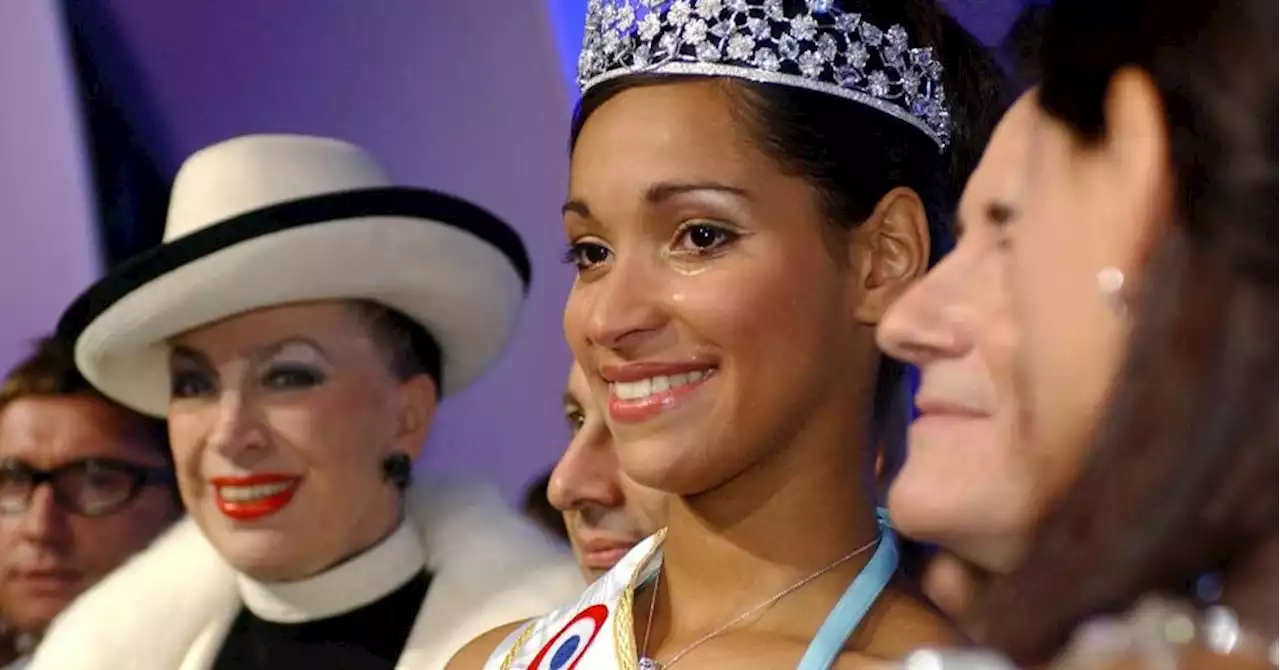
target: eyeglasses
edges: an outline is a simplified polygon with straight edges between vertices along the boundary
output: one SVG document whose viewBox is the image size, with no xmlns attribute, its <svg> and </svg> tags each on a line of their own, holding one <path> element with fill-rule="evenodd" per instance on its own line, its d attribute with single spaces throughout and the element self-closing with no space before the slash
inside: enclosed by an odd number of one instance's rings
<svg viewBox="0 0 1280 670">
<path fill-rule="evenodd" d="M 50 470 L 37 469 L 22 461 L 14 459 L 0 459 L 0 515 L 13 515 L 25 512 L 36 489 L 42 484 L 49 483 L 55 500 L 66 509 L 77 514 L 90 517 L 103 516 L 121 509 L 138 495 L 145 485 L 171 485 L 175 482 L 172 472 L 165 468 L 144 466 L 122 460 L 107 458 L 88 458 L 71 462 Z"/>
</svg>

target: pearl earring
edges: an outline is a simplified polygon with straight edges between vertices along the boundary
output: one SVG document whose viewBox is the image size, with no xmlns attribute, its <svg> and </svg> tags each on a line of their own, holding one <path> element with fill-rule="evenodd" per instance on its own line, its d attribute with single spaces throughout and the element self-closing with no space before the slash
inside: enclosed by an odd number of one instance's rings
<svg viewBox="0 0 1280 670">
<path fill-rule="evenodd" d="M 1125 281 L 1125 275 L 1119 268 L 1109 266 L 1102 269 L 1097 273 L 1098 287 L 1112 308 L 1123 315 L 1126 311 L 1126 305 L 1123 293 Z"/>
</svg>

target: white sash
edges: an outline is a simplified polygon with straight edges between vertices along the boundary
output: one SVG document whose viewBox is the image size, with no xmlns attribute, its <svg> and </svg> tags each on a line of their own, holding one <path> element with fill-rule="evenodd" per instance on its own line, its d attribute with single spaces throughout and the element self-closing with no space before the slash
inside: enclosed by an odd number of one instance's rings
<svg viewBox="0 0 1280 670">
<path fill-rule="evenodd" d="M 637 662 L 632 613 L 633 596 L 637 587 L 655 574 L 661 562 L 661 546 L 666 533 L 662 530 L 633 547 L 616 565 L 589 587 L 577 601 L 543 616 L 516 630 L 502 642 L 484 665 L 482 670 L 635 670 Z"/>
</svg>

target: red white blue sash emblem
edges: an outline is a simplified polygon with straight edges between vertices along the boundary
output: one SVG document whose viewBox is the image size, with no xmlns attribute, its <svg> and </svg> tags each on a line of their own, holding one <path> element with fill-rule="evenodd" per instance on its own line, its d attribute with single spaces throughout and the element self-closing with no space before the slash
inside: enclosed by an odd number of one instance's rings
<svg viewBox="0 0 1280 670">
<path fill-rule="evenodd" d="M 603 627 L 608 617 L 609 611 L 605 605 L 597 604 L 583 610 L 571 620 L 541 649 L 527 670 L 573 670 Z"/>
</svg>

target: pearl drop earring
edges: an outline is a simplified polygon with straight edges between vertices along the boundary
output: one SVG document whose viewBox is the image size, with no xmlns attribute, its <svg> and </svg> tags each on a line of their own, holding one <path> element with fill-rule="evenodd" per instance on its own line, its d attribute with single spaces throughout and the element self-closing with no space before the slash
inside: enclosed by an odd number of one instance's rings
<svg viewBox="0 0 1280 670">
<path fill-rule="evenodd" d="M 1123 315 L 1127 310 L 1123 292 L 1125 281 L 1125 275 L 1121 270 L 1110 265 L 1098 271 L 1097 276 L 1098 287 L 1112 308 Z"/>
</svg>

